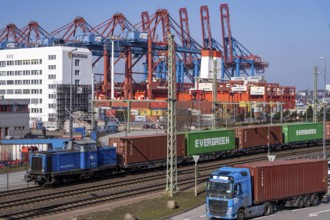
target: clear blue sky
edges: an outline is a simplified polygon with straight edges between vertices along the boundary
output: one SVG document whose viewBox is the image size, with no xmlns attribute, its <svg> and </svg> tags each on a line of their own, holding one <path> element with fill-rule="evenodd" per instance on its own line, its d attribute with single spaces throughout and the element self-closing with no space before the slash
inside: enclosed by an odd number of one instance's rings
<svg viewBox="0 0 330 220">
<path fill-rule="evenodd" d="M 327 82 L 330 82 L 330 0 L 276 0 L 271 1 L 257 0 L 236 1 L 232 0 L 225 1 L 207 0 L 101 0 L 94 1 L 88 0 L 58 0 L 54 1 L 36 0 L 25 1 L 21 0 L 1 1 L 0 29 L 4 28 L 8 23 L 15 23 L 19 28 L 27 25 L 29 21 L 36 20 L 46 31 L 50 32 L 72 21 L 77 16 L 84 17 L 90 25 L 95 26 L 108 19 L 115 13 L 119 12 L 124 14 L 130 22 L 134 24 L 140 21 L 140 15 L 142 11 L 148 11 L 150 16 L 159 8 L 168 9 L 172 17 L 178 22 L 178 12 L 180 7 L 187 7 L 191 36 L 201 43 L 201 28 L 199 8 L 206 4 L 209 8 L 213 38 L 221 43 L 221 35 L 220 12 L 219 7 L 221 3 L 228 3 L 230 15 L 232 34 L 235 38 L 253 53 L 260 56 L 265 61 L 269 61 L 269 67 L 266 71 L 265 76 L 268 82 L 276 82 L 286 86 L 294 86 L 298 89 L 313 88 L 313 66 L 317 65 L 320 72 L 324 75 L 324 61 L 320 59 L 320 55 L 326 57 L 328 66 Z M 323 75 L 319 75 L 319 88 L 323 88 Z"/>
</svg>

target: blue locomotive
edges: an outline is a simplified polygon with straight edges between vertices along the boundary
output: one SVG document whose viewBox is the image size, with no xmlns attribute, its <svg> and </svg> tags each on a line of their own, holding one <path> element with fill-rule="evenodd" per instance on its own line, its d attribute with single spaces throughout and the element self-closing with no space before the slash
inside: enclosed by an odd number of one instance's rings
<svg viewBox="0 0 330 220">
<path fill-rule="evenodd" d="M 29 182 L 32 181 L 40 185 L 50 185 L 82 180 L 100 175 L 104 175 L 107 173 L 111 173 L 116 170 L 117 164 L 116 149 L 113 147 L 97 147 L 95 141 L 91 140 L 85 140 L 81 141 L 68 141 L 64 149 L 53 150 L 37 152 L 31 155 L 30 162 L 30 169 L 25 176 L 25 180 Z"/>
</svg>

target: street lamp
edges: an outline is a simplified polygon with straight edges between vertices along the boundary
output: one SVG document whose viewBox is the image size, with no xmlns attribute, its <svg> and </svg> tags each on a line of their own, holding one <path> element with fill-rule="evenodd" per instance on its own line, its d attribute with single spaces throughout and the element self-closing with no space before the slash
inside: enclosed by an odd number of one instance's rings
<svg viewBox="0 0 330 220">
<path fill-rule="evenodd" d="M 72 122 L 72 114 L 73 110 L 72 105 L 72 86 L 73 70 L 73 52 L 78 50 L 76 49 L 78 48 L 75 48 L 71 50 L 68 55 L 71 60 L 71 66 L 70 83 L 70 105 L 69 122 L 69 135 L 71 140 L 73 138 L 72 129 L 73 129 Z"/>
<path fill-rule="evenodd" d="M 326 128 L 326 94 L 325 96 L 326 92 L 326 58 L 324 57 L 319 57 L 324 60 L 324 84 L 323 101 L 323 158 L 326 159 Z"/>
</svg>

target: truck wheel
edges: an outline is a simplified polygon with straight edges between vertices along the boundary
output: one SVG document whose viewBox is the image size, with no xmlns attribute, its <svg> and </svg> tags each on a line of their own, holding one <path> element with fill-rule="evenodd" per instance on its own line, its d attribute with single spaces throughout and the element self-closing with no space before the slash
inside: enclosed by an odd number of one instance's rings
<svg viewBox="0 0 330 220">
<path fill-rule="evenodd" d="M 317 206 L 319 203 L 319 197 L 317 195 L 313 195 L 312 197 L 312 201 L 311 202 L 312 206 Z"/>
<path fill-rule="evenodd" d="M 300 200 L 298 201 L 297 206 L 298 208 L 302 208 L 304 205 L 304 201 L 302 197 L 298 199 Z"/>
<path fill-rule="evenodd" d="M 272 213 L 272 204 L 266 204 L 265 206 L 264 215 L 267 216 L 271 215 Z"/>
<path fill-rule="evenodd" d="M 311 203 L 311 199 L 308 195 L 307 197 L 306 195 L 304 205 L 306 207 L 310 207 Z"/>
<path fill-rule="evenodd" d="M 237 214 L 237 220 L 244 220 L 245 218 L 245 214 L 244 209 L 241 208 L 241 210 L 240 208 Z"/>
</svg>

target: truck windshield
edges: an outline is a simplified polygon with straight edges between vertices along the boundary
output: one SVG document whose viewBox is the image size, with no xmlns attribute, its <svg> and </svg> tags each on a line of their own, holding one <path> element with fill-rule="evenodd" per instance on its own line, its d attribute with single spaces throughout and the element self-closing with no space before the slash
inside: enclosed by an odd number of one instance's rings
<svg viewBox="0 0 330 220">
<path fill-rule="evenodd" d="M 232 198 L 232 190 L 233 186 L 232 183 L 228 182 L 215 182 L 209 181 L 207 184 L 207 195 L 208 197 L 225 198 Z"/>
</svg>

